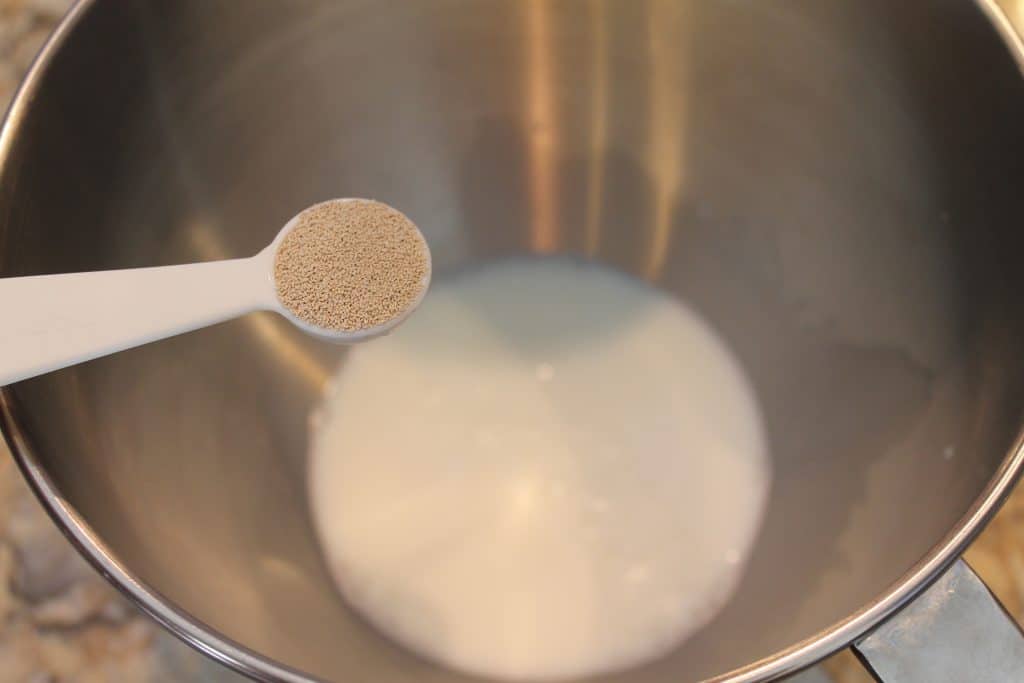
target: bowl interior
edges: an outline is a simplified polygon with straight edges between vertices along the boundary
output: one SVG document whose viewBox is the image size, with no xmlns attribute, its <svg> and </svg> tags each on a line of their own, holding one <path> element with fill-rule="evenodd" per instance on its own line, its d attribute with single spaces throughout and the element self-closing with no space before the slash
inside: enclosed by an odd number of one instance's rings
<svg viewBox="0 0 1024 683">
<path fill-rule="evenodd" d="M 1019 221 L 1024 93 L 1014 62 L 981 12 L 970 3 L 655 1 L 435 0 L 429 3 L 345 1 L 181 0 L 175 3 L 91 3 L 54 55 L 13 130 L 0 184 L 0 275 L 156 265 L 250 255 L 262 248 L 297 209 L 334 196 L 371 196 L 403 209 L 430 241 L 436 279 L 476 262 L 524 252 L 585 254 L 646 279 L 695 306 L 730 343 L 756 386 L 769 433 L 776 477 L 766 521 L 741 589 L 718 619 L 666 659 L 613 680 L 656 683 L 717 676 L 803 640 L 868 604 L 929 552 L 986 487 L 1017 436 L 1024 377 Z M 304 483 L 307 417 L 344 351 L 308 338 L 270 314 L 256 315 L 16 385 L 5 391 L 32 459 L 119 562 L 167 600 L 209 628 L 275 661 L 331 680 L 452 681 L 460 678 L 397 649 L 348 612 L 325 572 L 310 526 Z"/>
</svg>

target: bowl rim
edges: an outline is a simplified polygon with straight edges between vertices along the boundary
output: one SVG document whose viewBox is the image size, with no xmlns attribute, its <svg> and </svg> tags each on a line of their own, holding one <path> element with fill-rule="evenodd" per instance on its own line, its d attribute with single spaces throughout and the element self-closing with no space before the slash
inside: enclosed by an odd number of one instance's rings
<svg viewBox="0 0 1024 683">
<path fill-rule="evenodd" d="M 195 650 L 250 678 L 271 683 L 309 683 L 323 680 L 268 658 L 232 640 L 175 605 L 125 567 L 60 492 L 39 461 L 20 422 L 15 399 L 9 388 L 0 387 L 0 429 L 22 474 L 53 521 L 72 544 L 101 575 L 144 612 Z M 956 561 L 1004 503 L 1024 471 L 1024 429 L 984 489 L 946 535 L 910 569 L 859 610 L 802 641 L 749 664 L 706 681 L 710 683 L 761 683 L 799 672 L 855 642 L 915 598 Z M 38 53 L 12 100 L 0 129 L 0 170 L 8 165 L 13 146 L 51 61 L 97 0 L 76 0 Z M 999 0 L 973 0 L 1006 44 L 1024 77 L 1024 41 Z"/>
</svg>

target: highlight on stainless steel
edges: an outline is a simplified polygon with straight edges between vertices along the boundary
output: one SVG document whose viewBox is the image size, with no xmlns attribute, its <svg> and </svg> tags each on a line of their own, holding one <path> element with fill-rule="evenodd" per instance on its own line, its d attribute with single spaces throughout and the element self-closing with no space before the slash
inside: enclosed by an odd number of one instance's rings
<svg viewBox="0 0 1024 683">
<path fill-rule="evenodd" d="M 953 562 L 1017 480 L 1023 458 L 1019 438 L 1024 397 L 1024 270 L 1020 269 L 1024 125 L 1021 41 L 997 2 L 894 2 L 887 0 L 635 0 L 449 0 L 381 4 L 363 0 L 249 0 L 243 13 L 235 0 L 85 1 L 75 6 L 33 69 L 0 134 L 0 276 L 156 265 L 254 253 L 298 207 L 326 196 L 373 196 L 414 214 L 430 244 L 438 279 L 485 260 L 526 252 L 578 252 L 645 279 L 696 307 L 736 351 L 762 403 L 776 474 L 766 520 L 738 594 L 712 624 L 665 659 L 599 682 L 662 683 L 708 679 L 733 683 L 776 680 L 850 644 L 904 606 Z M 104 574 L 167 627 L 211 656 L 263 681 L 386 680 L 396 683 L 467 681 L 407 654 L 354 617 L 335 593 L 310 525 L 304 485 L 307 418 L 324 380 L 344 355 L 268 317 L 230 323 L 25 382 L 0 391 L 0 423 L 25 474 L 59 525 Z"/>
</svg>

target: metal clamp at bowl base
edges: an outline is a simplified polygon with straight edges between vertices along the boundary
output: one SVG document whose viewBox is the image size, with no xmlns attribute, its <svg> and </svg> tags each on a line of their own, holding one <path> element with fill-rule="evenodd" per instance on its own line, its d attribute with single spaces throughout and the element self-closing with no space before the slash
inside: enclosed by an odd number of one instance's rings
<svg viewBox="0 0 1024 683">
<path fill-rule="evenodd" d="M 1024 634 L 987 587 L 962 558 L 914 601 L 900 612 L 853 645 L 853 649 L 876 678 L 887 683 L 1006 683 L 1010 681 L 1024 681 Z"/>
</svg>

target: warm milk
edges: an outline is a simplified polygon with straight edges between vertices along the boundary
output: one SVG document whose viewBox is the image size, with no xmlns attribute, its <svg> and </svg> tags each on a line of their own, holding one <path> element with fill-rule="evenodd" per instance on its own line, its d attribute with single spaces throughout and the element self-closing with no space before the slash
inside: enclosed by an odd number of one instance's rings
<svg viewBox="0 0 1024 683">
<path fill-rule="evenodd" d="M 711 619 L 733 591 L 759 526 L 769 486 L 770 468 L 755 396 L 732 354 L 694 312 L 649 286 L 601 267 L 560 258 L 498 263 L 435 285 L 420 309 L 395 335 L 353 349 L 337 376 L 313 433 L 310 482 L 314 517 L 328 563 L 349 603 L 386 634 L 432 660 L 479 675 L 516 679 L 571 677 L 624 668 L 664 654 Z"/>
</svg>

